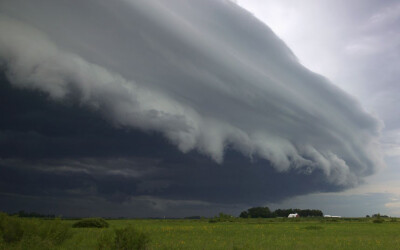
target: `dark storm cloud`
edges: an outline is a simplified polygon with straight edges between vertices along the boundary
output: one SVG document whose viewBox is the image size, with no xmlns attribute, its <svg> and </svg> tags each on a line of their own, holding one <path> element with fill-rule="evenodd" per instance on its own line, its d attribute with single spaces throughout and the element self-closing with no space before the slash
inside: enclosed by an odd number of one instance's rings
<svg viewBox="0 0 400 250">
<path fill-rule="evenodd" d="M 0 60 L 12 85 L 25 91 L 13 89 L 6 84 L 2 88 L 8 92 L 5 102 L 0 133 L 4 175 L 16 176 L 15 187 L 26 185 L 24 171 L 31 171 L 32 188 L 37 185 L 43 173 L 59 178 L 75 178 L 92 192 L 119 201 L 145 195 L 177 200 L 188 199 L 227 203 L 273 201 L 298 194 L 320 191 L 332 191 L 356 185 L 380 166 L 381 160 L 376 142 L 380 124 L 363 110 L 357 102 L 323 78 L 302 67 L 292 53 L 271 30 L 248 13 L 228 1 L 105 1 L 41 1 L 5 0 L 0 3 Z M 63 190 L 63 186 L 50 186 L 36 190 L 36 195 L 43 195 L 43 190 Z M 2 182 L 11 194 L 14 187 L 5 176 Z"/>
<path fill-rule="evenodd" d="M 52 102 L 39 92 L 14 89 L 2 76 L 0 97 L 2 101 L 1 113 L 11 119 L 2 119 L 0 125 L 2 137 L 0 144 L 0 189 L 2 194 L 14 194 L 44 198 L 86 199 L 85 197 L 101 197 L 109 202 L 126 203 L 138 197 L 153 197 L 148 199 L 163 199 L 168 202 L 189 200 L 223 204 L 256 204 L 260 202 L 275 201 L 295 195 L 317 191 L 337 191 L 338 187 L 325 183 L 322 173 L 317 171 L 312 173 L 301 170 L 280 173 L 271 167 L 269 163 L 262 159 L 254 158 L 252 163 L 243 155 L 228 150 L 224 162 L 220 164 L 195 152 L 184 154 L 159 135 L 111 126 L 99 116 L 95 116 L 91 111 L 79 109 L 73 105 Z M 46 120 L 47 116 L 55 119 Z"/>
<path fill-rule="evenodd" d="M 43 160 L 39 162 L 14 160 L 1 160 L 1 176 L 0 181 L 3 193 L 12 193 L 28 195 L 56 197 L 84 197 L 88 195 L 99 196 L 114 202 L 126 202 L 132 198 L 146 196 L 172 200 L 194 200 L 224 204 L 258 204 L 262 202 L 275 202 L 283 198 L 315 191 L 339 191 L 337 187 L 322 182 L 322 173 L 305 174 L 300 172 L 278 173 L 266 163 L 253 164 L 250 170 L 244 157 L 227 157 L 228 162 L 222 166 L 216 166 L 209 160 L 199 156 L 193 156 L 191 160 L 186 159 L 182 162 L 157 163 L 147 164 L 145 169 L 137 165 L 136 159 L 123 159 L 127 164 L 127 169 L 118 164 L 122 159 L 106 159 L 102 158 L 92 159 L 64 160 Z M 112 166 L 103 163 L 107 161 L 112 162 Z"/>
</svg>

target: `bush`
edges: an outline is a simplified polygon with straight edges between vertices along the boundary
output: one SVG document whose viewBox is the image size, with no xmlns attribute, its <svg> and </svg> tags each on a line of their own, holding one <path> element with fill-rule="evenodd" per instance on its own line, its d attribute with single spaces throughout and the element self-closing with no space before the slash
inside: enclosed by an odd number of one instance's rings
<svg viewBox="0 0 400 250">
<path fill-rule="evenodd" d="M 119 229 L 115 230 L 115 249 L 122 250 L 139 249 L 137 250 L 147 249 L 147 246 L 150 241 L 148 235 L 143 232 L 137 230 L 132 227 L 127 227 L 123 229 Z"/>
<path fill-rule="evenodd" d="M 209 219 L 209 223 L 216 223 L 220 221 L 214 218 L 210 218 L 212 219 Z"/>
<path fill-rule="evenodd" d="M 85 218 L 87 219 L 83 219 L 73 224 L 73 227 L 76 228 L 108 228 L 109 226 L 109 224 L 104 219 L 100 218 Z"/>
<path fill-rule="evenodd" d="M 235 221 L 235 217 L 231 215 L 222 213 L 219 213 L 219 215 L 214 217 L 214 218 L 209 219 L 209 223 L 224 222 L 233 222 Z"/>
<path fill-rule="evenodd" d="M 382 223 L 385 221 L 380 217 L 382 216 L 378 213 L 379 214 L 375 214 L 371 217 L 375 218 L 373 221 L 373 223 Z"/>
<path fill-rule="evenodd" d="M 100 250 L 104 250 L 115 249 L 115 234 L 114 232 L 106 231 L 102 231 L 97 241 L 97 249 Z"/>
<path fill-rule="evenodd" d="M 51 220 L 31 219 L 15 217 L 0 213 L 0 233 L 2 245 L 4 245 L 4 249 L 8 249 L 8 246 L 12 244 L 18 249 L 54 249 L 55 246 L 62 244 L 65 240 L 71 236 L 70 227 L 60 219 Z"/>
<path fill-rule="evenodd" d="M 61 219 L 58 218 L 54 220 L 47 221 L 47 223 L 43 224 L 42 225 L 39 236 L 43 239 L 44 239 L 48 240 L 51 244 L 58 245 L 59 245 L 67 239 L 71 237 L 71 234 L 69 225 L 65 223 L 63 223 Z"/>
<path fill-rule="evenodd" d="M 1 216 L 0 225 L 0 229 L 4 242 L 8 243 L 17 242 L 21 240 L 23 236 L 24 232 L 21 222 L 18 218 L 12 217 L 2 214 Z"/>
<path fill-rule="evenodd" d="M 134 228 L 130 226 L 122 229 L 115 229 L 114 233 L 106 232 L 102 232 L 98 240 L 98 249 L 101 250 L 109 249 L 116 250 L 142 250 L 147 249 L 149 244 L 150 240 L 149 236 L 145 233 Z"/>
<path fill-rule="evenodd" d="M 32 236 L 23 237 L 23 238 L 16 249 L 20 249 L 39 250 L 49 250 L 54 249 L 55 246 L 49 240 L 40 238 L 39 236 L 35 235 L 30 235 Z"/>
</svg>

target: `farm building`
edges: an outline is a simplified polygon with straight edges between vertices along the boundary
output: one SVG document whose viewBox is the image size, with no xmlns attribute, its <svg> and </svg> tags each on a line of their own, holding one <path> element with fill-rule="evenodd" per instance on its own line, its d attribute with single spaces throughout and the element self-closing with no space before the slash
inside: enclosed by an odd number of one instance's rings
<svg viewBox="0 0 400 250">
<path fill-rule="evenodd" d="M 290 215 L 289 213 L 288 218 L 293 218 L 300 217 L 299 214 L 295 213 L 291 214 Z"/>
</svg>

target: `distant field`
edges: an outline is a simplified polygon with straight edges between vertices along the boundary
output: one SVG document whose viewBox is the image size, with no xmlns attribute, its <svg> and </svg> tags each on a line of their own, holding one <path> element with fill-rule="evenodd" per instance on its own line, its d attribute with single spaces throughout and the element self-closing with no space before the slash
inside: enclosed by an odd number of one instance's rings
<svg viewBox="0 0 400 250">
<path fill-rule="evenodd" d="M 115 229 L 123 228 L 129 225 L 148 234 L 151 240 L 147 249 L 400 249 L 400 222 L 395 219 L 386 218 L 383 223 L 373 223 L 373 219 L 350 219 L 346 218 L 340 219 L 283 219 L 235 219 L 231 222 L 222 222 L 210 223 L 208 219 L 192 220 L 108 220 L 110 227 L 106 229 L 98 229 L 72 228 L 74 221 L 62 219 L 61 223 L 71 226 L 72 235 L 55 249 L 97 249 L 99 236 L 107 234 L 112 235 Z M 3 243 L 3 249 L 8 249 Z"/>
</svg>

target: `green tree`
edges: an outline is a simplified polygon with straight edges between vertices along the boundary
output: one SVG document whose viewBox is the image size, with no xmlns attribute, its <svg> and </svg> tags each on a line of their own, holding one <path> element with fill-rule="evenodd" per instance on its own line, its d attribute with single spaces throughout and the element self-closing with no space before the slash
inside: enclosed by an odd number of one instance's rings
<svg viewBox="0 0 400 250">
<path fill-rule="evenodd" d="M 269 208 L 267 207 L 255 207 L 248 209 L 248 213 L 251 218 L 271 218 L 272 216 L 272 214 Z"/>
</svg>

